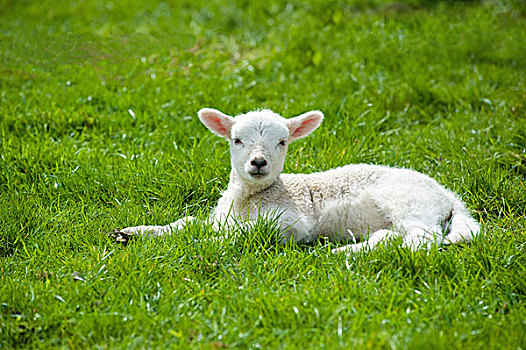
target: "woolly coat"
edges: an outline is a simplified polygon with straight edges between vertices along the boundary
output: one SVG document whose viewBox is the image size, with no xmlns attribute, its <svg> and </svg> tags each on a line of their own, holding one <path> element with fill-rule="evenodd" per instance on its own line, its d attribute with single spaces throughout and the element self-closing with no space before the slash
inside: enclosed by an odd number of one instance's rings
<svg viewBox="0 0 526 350">
<path fill-rule="evenodd" d="M 463 203 L 452 193 L 427 176 L 412 170 L 365 164 L 353 164 L 318 173 L 306 174 L 282 174 L 272 183 L 258 187 L 244 186 L 236 181 L 236 173 L 232 173 L 228 188 L 223 194 L 214 212 L 214 221 L 232 223 L 229 218 L 252 220 L 263 213 L 273 213 L 280 216 L 280 221 L 285 228 L 290 228 L 284 239 L 289 240 L 294 234 L 294 240 L 299 242 L 312 240 L 321 235 L 334 240 L 353 240 L 378 230 L 402 226 L 407 229 L 423 227 L 429 232 L 442 233 L 451 218 L 453 211 L 467 213 Z"/>
</svg>

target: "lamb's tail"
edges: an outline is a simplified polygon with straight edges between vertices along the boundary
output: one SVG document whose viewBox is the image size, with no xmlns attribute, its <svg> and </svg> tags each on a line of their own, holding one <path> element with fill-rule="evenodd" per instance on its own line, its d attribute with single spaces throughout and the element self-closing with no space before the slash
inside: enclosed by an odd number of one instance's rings
<svg viewBox="0 0 526 350">
<path fill-rule="evenodd" d="M 449 222 L 449 231 L 448 235 L 444 239 L 444 244 L 455 244 L 461 242 L 466 242 L 470 241 L 480 233 L 480 227 L 478 222 L 470 215 L 465 207 L 460 203 L 458 203 L 453 210 L 451 214 L 451 218 Z"/>
</svg>

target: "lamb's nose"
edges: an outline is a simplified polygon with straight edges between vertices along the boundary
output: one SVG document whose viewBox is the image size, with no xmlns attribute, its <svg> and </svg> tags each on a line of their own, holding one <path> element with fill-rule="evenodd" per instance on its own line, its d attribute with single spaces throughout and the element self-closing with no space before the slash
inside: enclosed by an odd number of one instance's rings
<svg viewBox="0 0 526 350">
<path fill-rule="evenodd" d="M 266 160 L 263 158 L 255 158 L 251 160 L 251 165 L 255 166 L 259 169 L 260 169 L 268 164 Z"/>
</svg>

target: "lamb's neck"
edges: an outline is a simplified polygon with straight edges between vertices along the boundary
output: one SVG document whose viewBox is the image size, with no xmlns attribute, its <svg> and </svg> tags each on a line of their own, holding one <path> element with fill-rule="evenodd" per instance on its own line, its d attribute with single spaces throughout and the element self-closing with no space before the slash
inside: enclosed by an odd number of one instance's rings
<svg viewBox="0 0 526 350">
<path fill-rule="evenodd" d="M 234 218 L 239 215 L 244 218 L 250 212 L 250 208 L 248 206 L 252 198 L 267 189 L 280 179 L 270 180 L 266 183 L 256 185 L 243 183 L 234 170 L 231 173 L 230 181 L 226 190 L 222 194 L 214 211 L 213 215 L 216 222 L 221 222 L 224 220 L 230 220 L 227 218 Z"/>
<path fill-rule="evenodd" d="M 231 192 L 235 193 L 235 197 L 236 201 L 243 201 L 253 196 L 254 195 L 263 191 L 274 184 L 279 179 L 274 179 L 257 184 L 249 184 L 245 183 L 240 179 L 235 170 L 231 171 L 230 179 L 227 190 Z"/>
</svg>

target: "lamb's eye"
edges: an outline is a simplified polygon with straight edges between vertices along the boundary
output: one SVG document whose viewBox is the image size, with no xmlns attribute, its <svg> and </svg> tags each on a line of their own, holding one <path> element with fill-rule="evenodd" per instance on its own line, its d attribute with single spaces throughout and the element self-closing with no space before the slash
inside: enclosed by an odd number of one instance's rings
<svg viewBox="0 0 526 350">
<path fill-rule="evenodd" d="M 237 139 L 234 139 L 234 143 L 240 145 L 238 144 L 242 144 L 242 142 L 239 138 L 235 138 Z"/>
<path fill-rule="evenodd" d="M 286 145 L 286 141 L 284 140 L 281 141 L 277 144 L 280 146 L 285 146 Z"/>
</svg>

